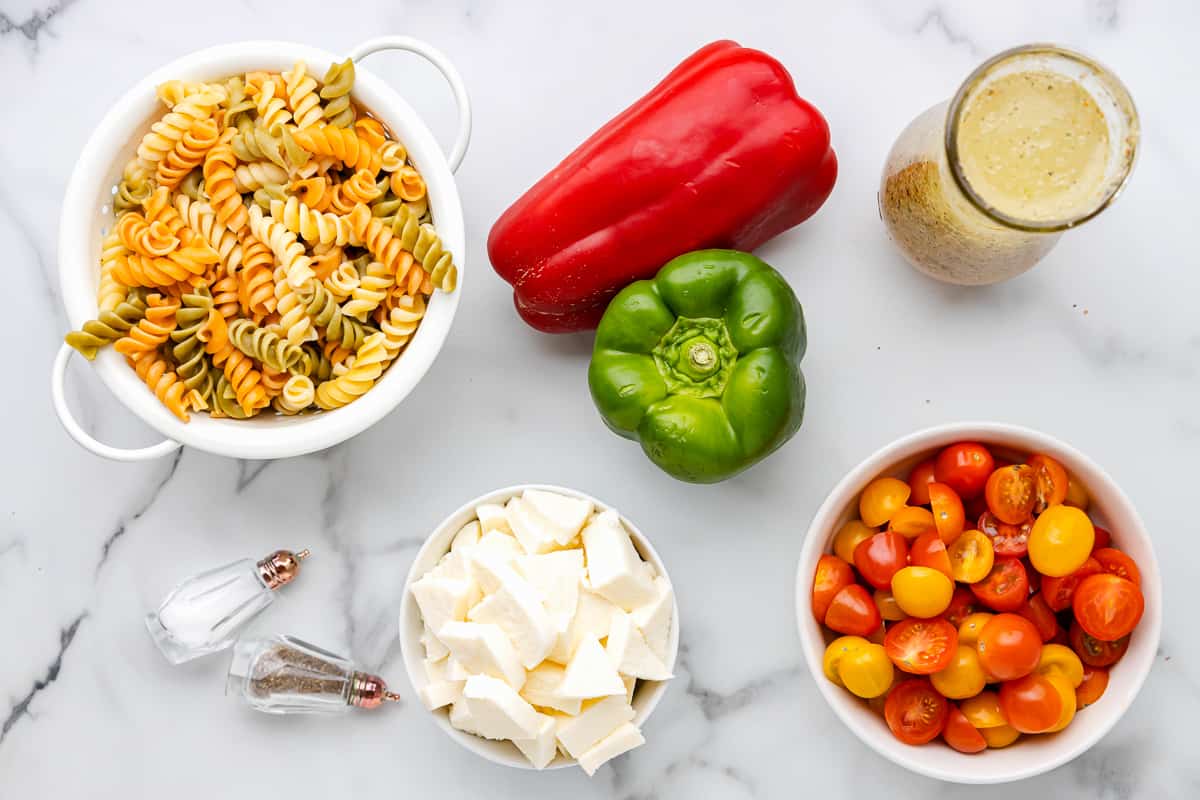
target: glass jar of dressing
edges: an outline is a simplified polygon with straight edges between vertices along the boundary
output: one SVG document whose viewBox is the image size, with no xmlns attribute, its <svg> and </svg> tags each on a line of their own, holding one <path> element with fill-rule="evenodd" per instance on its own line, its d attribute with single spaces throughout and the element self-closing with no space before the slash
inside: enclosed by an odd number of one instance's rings
<svg viewBox="0 0 1200 800">
<path fill-rule="evenodd" d="M 879 196 L 880 214 L 894 243 L 917 269 L 941 281 L 964 285 L 990 284 L 1009 279 L 1031 268 L 1052 248 L 1063 231 L 1091 219 L 1107 207 L 1125 185 L 1134 164 L 1139 135 L 1138 115 L 1126 88 L 1109 70 L 1084 56 L 1052 45 L 1036 44 L 1002 52 L 975 69 L 952 99 L 926 110 L 903 131 L 886 159 Z"/>
</svg>

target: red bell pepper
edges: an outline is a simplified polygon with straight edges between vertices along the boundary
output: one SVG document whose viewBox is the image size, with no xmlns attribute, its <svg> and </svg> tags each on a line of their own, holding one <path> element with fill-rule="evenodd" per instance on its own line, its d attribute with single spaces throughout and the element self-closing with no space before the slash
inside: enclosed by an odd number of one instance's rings
<svg viewBox="0 0 1200 800">
<path fill-rule="evenodd" d="M 717 41 L 692 54 L 650 92 L 605 125 L 523 195 L 495 222 L 488 239 L 488 254 L 497 273 L 514 287 L 514 300 L 520 316 L 535 329 L 557 333 L 594 328 L 613 294 L 633 281 L 653 276 L 663 264 L 682 253 L 709 248 L 750 250 L 810 217 L 831 193 L 838 168 L 826 121 L 814 107 L 798 96 L 789 73 L 773 57 L 730 41 Z"/>
</svg>

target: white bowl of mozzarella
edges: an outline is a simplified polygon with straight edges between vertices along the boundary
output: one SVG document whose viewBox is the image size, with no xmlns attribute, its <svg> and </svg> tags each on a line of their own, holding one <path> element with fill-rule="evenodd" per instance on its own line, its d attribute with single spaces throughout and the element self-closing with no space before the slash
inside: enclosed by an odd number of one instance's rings
<svg viewBox="0 0 1200 800">
<path fill-rule="evenodd" d="M 522 485 L 493 491 L 464 504 L 437 527 L 417 554 L 406 581 L 399 622 L 400 642 L 411 685 L 439 727 L 462 746 L 493 762 L 518 768 L 551 769 L 579 764 L 590 776 L 605 762 L 645 743 L 640 730 L 663 696 L 675 665 L 678 647 L 678 610 L 666 568 L 646 537 L 627 519 L 603 502 L 575 490 L 549 485 Z"/>
</svg>

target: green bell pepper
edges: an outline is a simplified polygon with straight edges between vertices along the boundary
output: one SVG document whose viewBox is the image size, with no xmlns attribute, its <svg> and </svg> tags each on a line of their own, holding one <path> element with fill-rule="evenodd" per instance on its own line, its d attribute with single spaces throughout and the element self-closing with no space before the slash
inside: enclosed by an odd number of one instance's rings
<svg viewBox="0 0 1200 800">
<path fill-rule="evenodd" d="M 637 281 L 616 294 L 599 323 L 589 374 L 591 395 L 606 424 L 619 435 L 640 442 L 646 455 L 663 470 L 682 481 L 712 483 L 727 479 L 763 459 L 791 438 L 802 424 L 806 387 L 799 366 L 807 343 L 802 307 L 783 276 L 754 255 L 731 250 L 701 250 L 672 259 L 650 280 Z"/>
</svg>

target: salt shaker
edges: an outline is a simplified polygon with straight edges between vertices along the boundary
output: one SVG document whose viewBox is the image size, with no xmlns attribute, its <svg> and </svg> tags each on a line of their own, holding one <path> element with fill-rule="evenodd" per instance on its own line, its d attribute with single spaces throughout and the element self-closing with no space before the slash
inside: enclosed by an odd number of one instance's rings
<svg viewBox="0 0 1200 800">
<path fill-rule="evenodd" d="M 299 572 L 300 562 L 310 554 L 306 548 L 298 553 L 279 550 L 258 561 L 242 559 L 191 577 L 172 590 L 157 611 L 147 615 L 145 621 L 151 636 L 165 657 L 175 665 L 208 654 L 222 650 L 232 645 L 240 628 L 269 606 L 275 598 L 275 590 L 293 580 Z"/>
<path fill-rule="evenodd" d="M 239 640 L 235 646 L 226 685 L 226 693 L 238 696 L 256 710 L 277 714 L 302 713 L 338 713 L 351 707 L 376 708 L 385 701 L 400 701 L 399 696 L 387 690 L 386 684 L 378 677 L 358 670 L 352 661 L 290 636 L 276 636 Z"/>
</svg>

